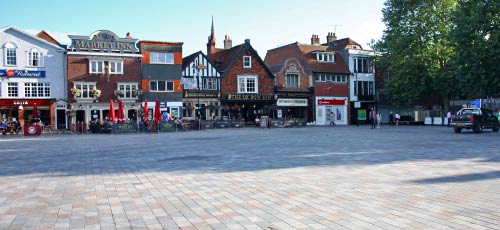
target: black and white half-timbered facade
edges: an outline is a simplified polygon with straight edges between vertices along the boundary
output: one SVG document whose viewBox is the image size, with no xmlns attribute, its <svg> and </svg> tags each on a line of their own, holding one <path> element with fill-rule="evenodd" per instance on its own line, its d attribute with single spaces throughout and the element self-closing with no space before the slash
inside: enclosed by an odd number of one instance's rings
<svg viewBox="0 0 500 230">
<path fill-rule="evenodd" d="M 181 83 L 184 90 L 183 99 L 183 117 L 187 119 L 195 119 L 199 117 L 202 120 L 211 120 L 220 119 L 221 114 L 220 97 L 220 78 L 221 74 L 213 65 L 202 51 L 199 51 L 183 58 L 183 69 Z"/>
</svg>

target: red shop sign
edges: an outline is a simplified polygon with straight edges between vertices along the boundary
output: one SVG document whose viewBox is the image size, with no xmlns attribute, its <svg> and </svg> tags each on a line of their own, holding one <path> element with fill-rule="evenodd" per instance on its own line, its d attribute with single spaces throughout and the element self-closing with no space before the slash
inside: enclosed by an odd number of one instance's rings
<svg viewBox="0 0 500 230">
<path fill-rule="evenodd" d="M 21 106 L 19 105 L 26 106 L 32 106 L 36 103 L 37 106 L 49 106 L 52 102 L 52 100 L 48 99 L 1 99 L 0 102 L 0 106 Z"/>
<path fill-rule="evenodd" d="M 336 105 L 345 105 L 345 100 L 318 100 L 318 105 L 331 105 L 329 106 Z"/>
</svg>

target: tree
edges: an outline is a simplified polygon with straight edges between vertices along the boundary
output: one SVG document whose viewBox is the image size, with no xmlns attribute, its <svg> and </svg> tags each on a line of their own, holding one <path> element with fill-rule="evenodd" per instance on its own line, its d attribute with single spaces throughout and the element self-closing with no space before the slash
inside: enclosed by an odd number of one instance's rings
<svg viewBox="0 0 500 230">
<path fill-rule="evenodd" d="M 428 0 L 387 0 L 383 11 L 383 20 L 387 27 L 381 39 L 371 44 L 379 57 L 378 64 L 390 73 L 390 79 L 387 83 L 386 88 L 389 96 L 393 101 L 404 103 L 410 101 L 417 101 L 429 95 L 439 96 L 443 100 L 443 104 L 447 107 L 449 98 L 453 91 L 455 78 L 453 74 L 451 62 L 454 52 L 448 37 L 452 28 L 451 17 L 456 3 L 455 0 L 432 1 Z"/>
<path fill-rule="evenodd" d="M 454 27 L 450 39 L 453 43 L 456 53 L 454 60 L 455 67 L 455 73 L 457 77 L 459 97 L 468 98 L 483 98 L 489 96 L 500 96 L 500 2 L 497 0 L 457 0 L 458 4 L 453 17 Z"/>
</svg>

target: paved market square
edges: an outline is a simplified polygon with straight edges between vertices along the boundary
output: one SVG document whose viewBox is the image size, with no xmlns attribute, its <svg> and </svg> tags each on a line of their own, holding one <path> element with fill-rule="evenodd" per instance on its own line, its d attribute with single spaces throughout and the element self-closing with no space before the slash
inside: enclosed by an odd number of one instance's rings
<svg viewBox="0 0 500 230">
<path fill-rule="evenodd" d="M 0 229 L 255 229 L 277 230 L 300 229 L 500 229 L 500 134 L 489 131 L 478 134 L 467 132 L 455 134 L 451 128 L 442 127 L 386 126 L 373 130 L 366 126 L 339 126 L 334 128 L 320 127 L 265 129 L 252 128 L 194 131 L 154 134 L 91 135 L 45 134 L 40 137 L 0 136 Z"/>
</svg>

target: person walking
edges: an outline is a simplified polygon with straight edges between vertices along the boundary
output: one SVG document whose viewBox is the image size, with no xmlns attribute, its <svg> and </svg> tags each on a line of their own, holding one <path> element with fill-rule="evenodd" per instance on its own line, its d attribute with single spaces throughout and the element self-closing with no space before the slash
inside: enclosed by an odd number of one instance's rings
<svg viewBox="0 0 500 230">
<path fill-rule="evenodd" d="M 395 117 L 396 122 L 396 126 L 400 125 L 399 124 L 400 117 L 399 113 L 396 113 L 394 117 Z"/>
<path fill-rule="evenodd" d="M 375 117 L 376 115 L 374 110 L 373 107 L 372 107 L 369 114 L 369 118 L 371 123 L 371 129 L 374 129 L 375 127 L 375 119 L 376 119 Z"/>
<path fill-rule="evenodd" d="M 448 111 L 447 116 L 447 126 L 450 127 L 451 117 L 452 117 L 451 112 L 452 111 Z"/>
<path fill-rule="evenodd" d="M 332 110 L 330 114 L 330 115 L 329 119 L 330 117 L 330 126 L 334 127 L 335 125 L 335 114 Z"/>
<path fill-rule="evenodd" d="M 380 124 L 382 117 L 381 113 L 379 112 L 378 112 L 376 117 L 377 121 L 377 128 L 380 128 Z"/>
</svg>

